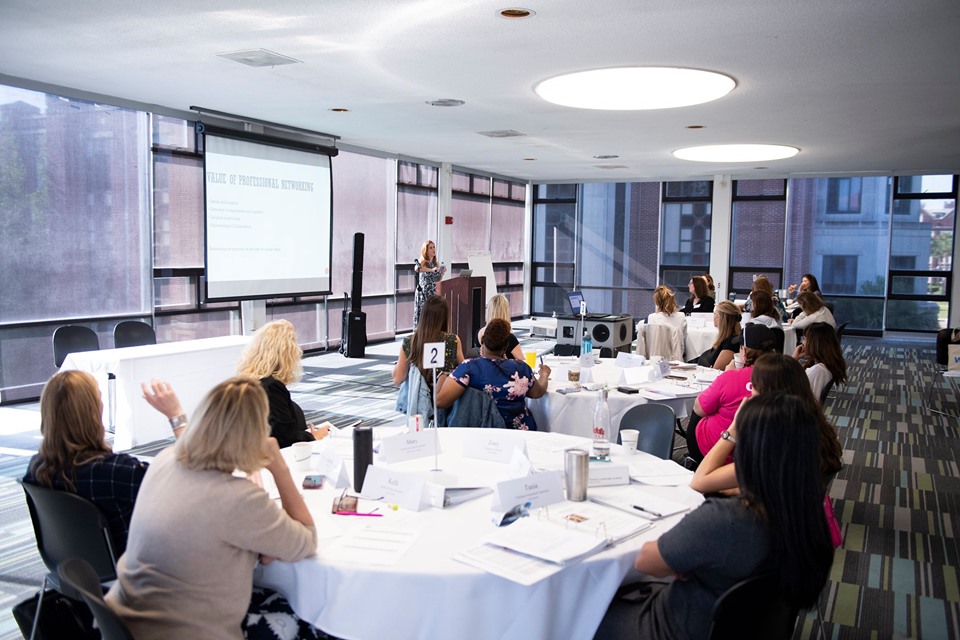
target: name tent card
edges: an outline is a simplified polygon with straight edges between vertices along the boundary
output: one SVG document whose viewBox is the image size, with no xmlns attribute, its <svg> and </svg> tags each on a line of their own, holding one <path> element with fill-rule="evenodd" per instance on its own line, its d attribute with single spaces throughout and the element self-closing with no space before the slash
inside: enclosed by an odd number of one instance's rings
<svg viewBox="0 0 960 640">
<path fill-rule="evenodd" d="M 646 365 L 638 367 L 629 367 L 621 369 L 621 374 L 619 384 L 632 385 L 636 385 L 651 382 L 658 380 L 659 368 L 652 365 Z"/>
<path fill-rule="evenodd" d="M 336 488 L 343 488 L 349 486 L 349 478 L 346 467 L 342 457 L 335 452 L 332 447 L 327 447 L 320 455 L 316 468 L 319 473 L 333 482 Z"/>
<path fill-rule="evenodd" d="M 534 472 L 532 463 L 522 449 L 518 448 L 514 448 L 509 464 L 510 477 L 515 479 L 529 476 L 533 474 Z"/>
<path fill-rule="evenodd" d="M 493 501 L 493 510 L 507 510 L 519 505 L 530 503 L 530 508 L 536 508 L 564 501 L 563 476 L 563 471 L 550 471 L 501 482 L 496 485 Z"/>
<path fill-rule="evenodd" d="M 380 445 L 380 457 L 383 461 L 393 463 L 430 456 L 437 453 L 437 443 L 435 434 L 428 430 L 417 432 L 400 434 L 383 439 Z"/>
<path fill-rule="evenodd" d="M 523 438 L 516 434 L 503 429 L 471 429 L 465 438 L 462 453 L 463 457 L 502 463 L 509 463 L 514 455 L 514 450 L 519 448 L 522 453 L 526 450 Z"/>
<path fill-rule="evenodd" d="M 425 480 L 421 474 L 407 473 L 388 470 L 381 466 L 369 465 L 360 496 L 373 500 L 382 500 L 387 503 L 392 503 L 409 510 L 420 511 L 424 505 Z"/>
<path fill-rule="evenodd" d="M 593 487 L 619 485 L 625 485 L 630 484 L 629 466 L 625 464 L 614 464 L 607 462 L 589 463 L 588 487 Z"/>
</svg>

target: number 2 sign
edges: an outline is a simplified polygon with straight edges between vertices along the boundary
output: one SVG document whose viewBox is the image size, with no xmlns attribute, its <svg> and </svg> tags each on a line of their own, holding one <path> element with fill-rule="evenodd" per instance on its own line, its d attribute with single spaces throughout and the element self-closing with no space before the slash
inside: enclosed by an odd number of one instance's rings
<svg viewBox="0 0 960 640">
<path fill-rule="evenodd" d="M 444 342 L 437 342 L 435 343 L 425 343 L 423 347 L 423 353 L 422 362 L 423 369 L 430 369 L 443 368 L 445 363 Z"/>
</svg>

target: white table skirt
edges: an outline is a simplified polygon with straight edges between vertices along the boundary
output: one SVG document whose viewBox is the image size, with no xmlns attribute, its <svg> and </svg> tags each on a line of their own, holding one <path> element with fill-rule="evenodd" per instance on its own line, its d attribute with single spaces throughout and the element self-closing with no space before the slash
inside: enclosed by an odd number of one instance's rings
<svg viewBox="0 0 960 640">
<path fill-rule="evenodd" d="M 236 369 L 243 348 L 249 340 L 249 336 L 226 336 L 220 337 L 106 350 L 72 353 L 67 356 L 60 370 L 81 370 L 93 374 L 99 384 L 104 405 L 103 424 L 109 426 L 109 390 L 107 373 L 116 374 L 116 404 L 114 449 L 121 450 L 169 437 L 171 432 L 167 419 L 153 408 L 143 399 L 140 384 L 156 378 L 170 382 L 177 394 L 188 416 L 192 414 L 205 394 L 218 383 L 236 374 Z"/>
<path fill-rule="evenodd" d="M 318 556 L 295 563 L 275 562 L 257 569 L 254 582 L 285 594 L 297 615 L 328 633 L 347 639 L 415 638 L 420 639 L 489 638 L 527 640 L 535 638 L 591 639 L 614 593 L 628 575 L 639 578 L 632 564 L 642 543 L 657 538 L 683 518 L 683 513 L 660 521 L 639 536 L 609 548 L 532 585 L 523 586 L 453 560 L 451 555 L 476 545 L 493 529 L 489 495 L 443 510 L 429 508 L 420 512 L 380 510 L 384 518 L 332 516 L 329 505 L 340 490 L 328 488 L 303 492 L 320 537 Z M 399 527 L 418 531 L 419 537 L 394 567 L 341 563 L 331 552 L 332 539 L 365 525 Z M 491 485 L 508 478 L 508 465 L 465 458 L 461 454 L 466 429 L 441 429 L 440 468 L 464 482 Z M 551 434 L 519 431 L 527 441 L 531 459 L 537 469 L 562 469 L 562 452 L 549 453 L 535 448 L 536 441 L 544 442 Z M 703 498 L 688 487 L 643 487 L 648 491 L 696 507 Z M 399 470 L 429 473 L 434 463 L 433 456 L 388 466 Z M 333 445 L 346 456 L 351 452 L 350 440 L 333 440 Z M 618 445 L 613 447 L 614 461 L 627 458 Z M 315 451 L 330 445 L 330 439 L 314 444 Z M 298 485 L 307 471 L 293 471 Z M 373 503 L 361 500 L 361 511 Z M 352 473 L 352 459 L 346 464 Z M 636 453 L 634 459 L 648 454 Z"/>
<path fill-rule="evenodd" d="M 559 394 L 556 389 L 572 386 L 567 377 L 569 366 L 577 358 L 546 359 L 552 371 L 547 393 L 539 399 L 527 399 L 527 405 L 541 431 L 549 431 L 591 438 L 593 417 L 600 391 L 583 390 L 569 394 Z M 611 441 L 616 443 L 620 421 L 624 413 L 633 406 L 650 402 L 638 394 L 624 394 L 614 388 L 609 390 L 608 401 L 611 417 Z M 615 359 L 601 359 L 601 364 L 595 365 L 589 375 L 593 381 L 616 387 L 622 371 L 615 363 Z M 696 397 L 687 397 L 655 401 L 672 407 L 678 418 L 687 417 L 692 409 Z M 587 375 L 581 370 L 582 380 Z"/>
</svg>

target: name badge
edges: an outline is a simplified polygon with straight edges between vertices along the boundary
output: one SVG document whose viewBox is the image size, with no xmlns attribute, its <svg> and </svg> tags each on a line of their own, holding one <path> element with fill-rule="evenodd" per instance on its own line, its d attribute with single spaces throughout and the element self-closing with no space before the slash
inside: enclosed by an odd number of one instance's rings
<svg viewBox="0 0 960 640">
<path fill-rule="evenodd" d="M 349 486 L 349 479 L 346 468 L 342 457 L 335 452 L 332 447 L 327 447 L 320 455 L 316 468 L 318 472 L 333 482 L 336 488 L 343 488 Z"/>
<path fill-rule="evenodd" d="M 502 463 L 509 463 L 516 449 L 520 449 L 522 453 L 526 451 L 523 439 L 519 435 L 503 429 L 471 429 L 465 439 L 462 453 L 463 457 Z"/>
<path fill-rule="evenodd" d="M 523 504 L 530 503 L 530 508 L 536 508 L 564 501 L 563 478 L 563 471 L 548 471 L 510 480 L 499 482 L 496 486 L 493 502 L 493 509 L 504 511 Z"/>
<path fill-rule="evenodd" d="M 436 454 L 436 436 L 430 429 L 419 432 L 400 434 L 383 439 L 380 446 L 380 458 L 385 462 L 393 463 L 430 456 Z"/>
<path fill-rule="evenodd" d="M 624 464 L 612 464 L 608 462 L 601 462 L 594 464 L 589 464 L 588 487 L 593 487 L 619 485 L 625 485 L 630 484 L 629 466 Z"/>
<path fill-rule="evenodd" d="M 425 481 L 421 474 L 392 471 L 379 466 L 369 465 L 360 495 L 365 498 L 373 500 L 382 500 L 387 503 L 392 503 L 409 510 L 420 511 L 423 507 Z"/>
</svg>

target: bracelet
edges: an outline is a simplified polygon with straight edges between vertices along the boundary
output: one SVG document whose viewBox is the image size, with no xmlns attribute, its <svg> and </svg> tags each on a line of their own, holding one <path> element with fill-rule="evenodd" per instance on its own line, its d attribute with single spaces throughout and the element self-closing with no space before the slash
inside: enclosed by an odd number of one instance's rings
<svg viewBox="0 0 960 640">
<path fill-rule="evenodd" d="M 174 430 L 183 427 L 187 426 L 187 418 L 186 414 L 180 414 L 169 419 L 170 426 Z"/>
</svg>

